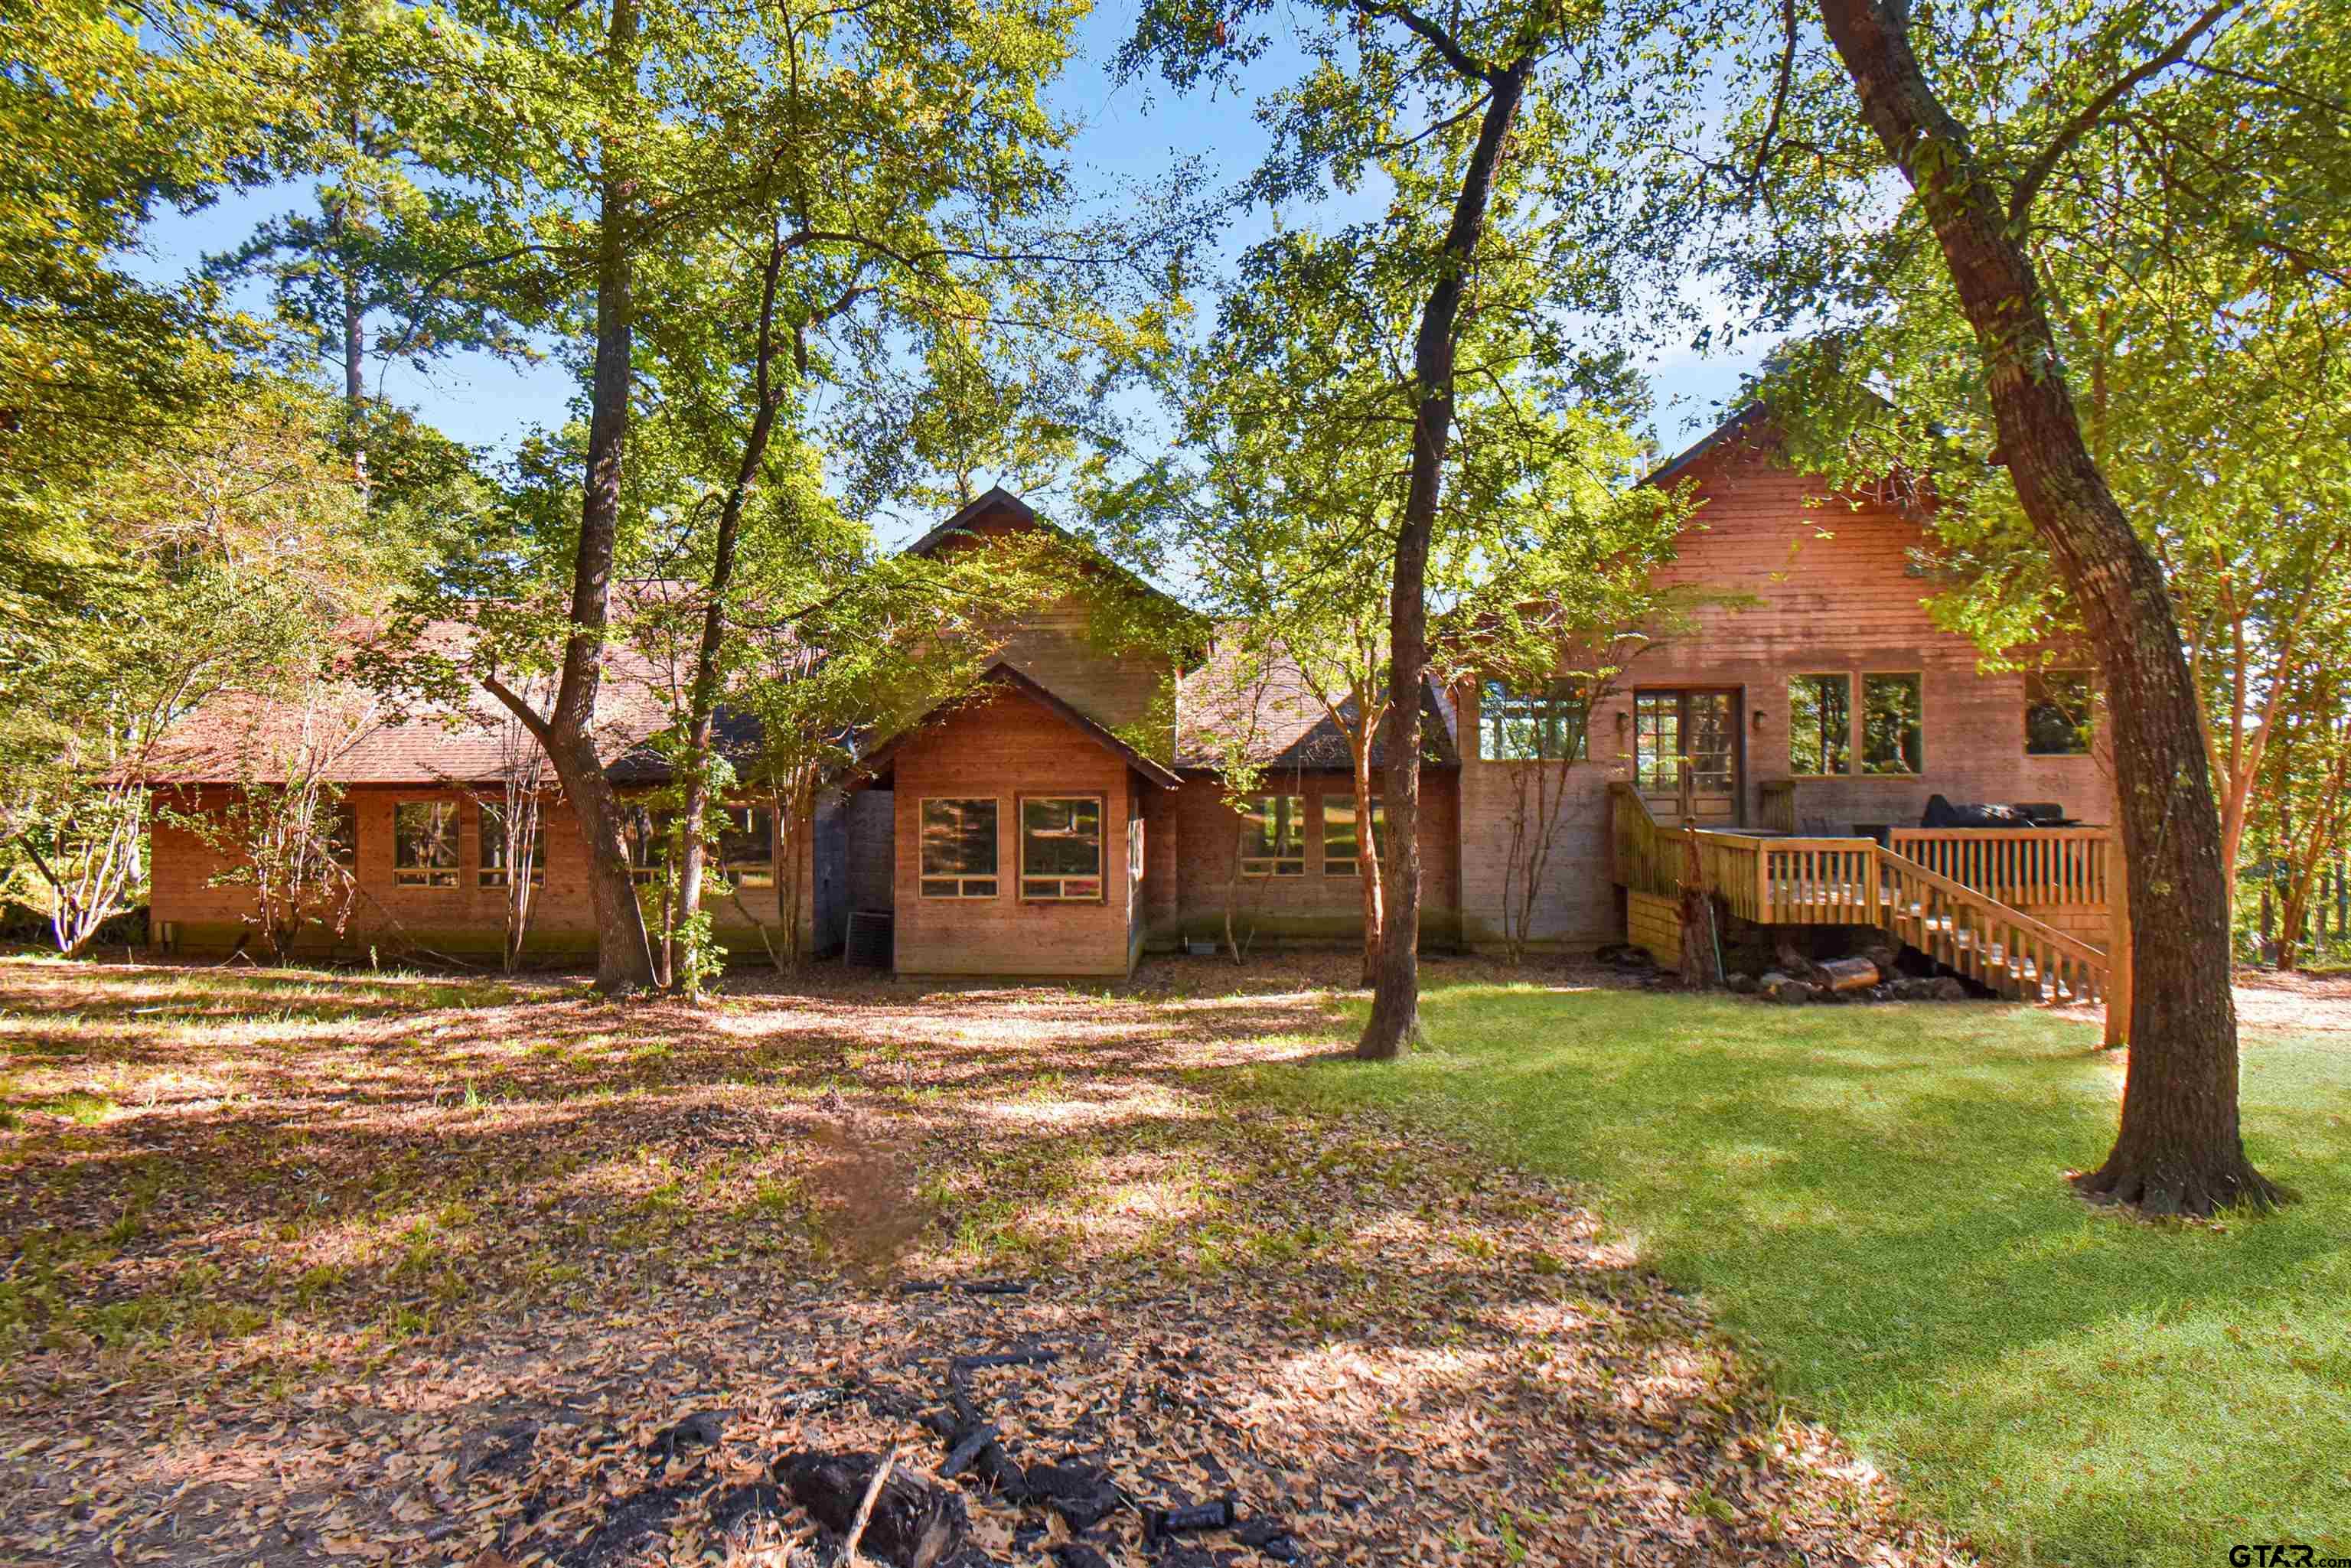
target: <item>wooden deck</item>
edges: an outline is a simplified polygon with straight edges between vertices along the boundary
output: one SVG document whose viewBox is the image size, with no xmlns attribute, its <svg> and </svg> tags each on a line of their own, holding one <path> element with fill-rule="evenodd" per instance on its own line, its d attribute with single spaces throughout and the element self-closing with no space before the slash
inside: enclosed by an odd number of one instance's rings
<svg viewBox="0 0 2351 1568">
<path fill-rule="evenodd" d="M 1618 782 L 1610 788 L 1614 880 L 1632 892 L 1677 897 L 1689 840 L 1694 836 L 1704 884 L 1735 916 L 1766 925 L 1865 925 L 1877 928 L 2002 994 L 2052 1003 L 2106 1000 L 2116 982 L 2107 946 L 2085 933 L 2108 934 L 2115 923 L 2110 839 L 2103 830 L 1893 830 L 1886 848 L 1867 838 L 1751 834 L 1660 825 L 1636 790 Z"/>
</svg>

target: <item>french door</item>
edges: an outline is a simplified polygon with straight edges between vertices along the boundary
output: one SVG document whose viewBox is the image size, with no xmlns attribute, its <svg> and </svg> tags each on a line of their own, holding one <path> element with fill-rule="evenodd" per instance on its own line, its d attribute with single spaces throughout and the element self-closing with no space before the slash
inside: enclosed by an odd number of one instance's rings
<svg viewBox="0 0 2351 1568">
<path fill-rule="evenodd" d="M 1729 689 L 1640 690 L 1635 697 L 1635 785 L 1659 821 L 1673 825 L 1693 818 L 1703 827 L 1734 827 L 1740 817 L 1740 737 L 1737 693 Z"/>
</svg>

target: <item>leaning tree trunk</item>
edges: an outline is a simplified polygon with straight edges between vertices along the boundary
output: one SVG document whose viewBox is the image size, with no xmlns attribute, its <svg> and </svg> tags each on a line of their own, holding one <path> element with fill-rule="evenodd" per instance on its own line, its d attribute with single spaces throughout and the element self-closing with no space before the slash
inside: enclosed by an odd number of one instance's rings
<svg viewBox="0 0 2351 1568">
<path fill-rule="evenodd" d="M 611 145 L 601 190 L 596 273 L 596 341 L 590 385 L 591 406 L 580 526 L 561 676 L 551 712 L 543 719 L 517 695 L 493 682 L 490 687 L 538 737 L 575 814 L 588 854 L 590 901 L 598 934 L 597 988 L 609 994 L 652 988 L 655 976 L 651 947 L 632 878 L 618 799 L 596 751 L 594 728 L 621 505 L 622 463 L 629 424 L 633 335 L 631 256 L 634 183 L 624 169 L 612 165 Z M 612 56 L 621 62 L 634 60 L 636 23 L 632 0 L 616 0 L 610 28 Z"/>
<path fill-rule="evenodd" d="M 1421 692 L 1427 670 L 1426 577 L 1455 405 L 1456 331 L 1465 282 L 1484 225 L 1497 167 L 1534 62 L 1528 57 L 1489 78 L 1489 97 L 1438 260 L 1438 275 L 1423 308 L 1415 344 L 1416 413 L 1408 489 L 1397 545 L 1390 604 L 1391 658 L 1387 760 L 1384 776 L 1393 845 L 1387 862 L 1385 929 L 1371 1012 L 1355 1053 L 1367 1060 L 1395 1060 L 1419 1038 L 1417 946 L 1421 889 L 1418 815 L 1421 772 Z"/>
<path fill-rule="evenodd" d="M 754 364 L 756 414 L 718 519 L 712 570 L 689 695 L 685 785 L 682 805 L 683 834 L 678 894 L 680 919 L 691 917 L 701 906 L 705 858 L 704 826 L 709 803 L 713 736 L 726 616 L 726 601 L 735 570 L 740 526 L 748 497 L 758 479 L 779 411 L 780 396 L 771 374 L 776 348 L 773 329 L 778 281 L 785 248 L 780 241 L 771 244 L 764 267 Z M 680 971 L 673 939 L 664 967 L 673 982 Z"/>
<path fill-rule="evenodd" d="M 1962 129 L 1935 95 L 1886 0 L 1821 0 L 1825 28 L 1857 89 L 1864 118 L 1917 191 L 1980 350 L 2001 448 L 2023 508 L 2059 564 L 2099 654 L 2113 717 L 2117 803 L 2133 908 L 2130 1048 L 2119 1136 L 2103 1166 L 2075 1179 L 2084 1195 L 2160 1213 L 2205 1214 L 2240 1202 L 2268 1203 L 2280 1195 L 2246 1160 L 2239 1131 L 2238 1051 L 2219 823 L 2194 692 L 2162 572 L 2116 502 L 2084 440 L 2017 218 L 1975 159 Z"/>
</svg>

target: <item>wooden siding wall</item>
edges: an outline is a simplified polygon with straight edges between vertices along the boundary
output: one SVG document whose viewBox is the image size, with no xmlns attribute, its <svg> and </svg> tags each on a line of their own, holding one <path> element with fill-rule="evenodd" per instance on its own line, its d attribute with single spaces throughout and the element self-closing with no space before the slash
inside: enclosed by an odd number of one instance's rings
<svg viewBox="0 0 2351 1568">
<path fill-rule="evenodd" d="M 1658 965 L 1669 969 L 1677 967 L 1681 960 L 1680 914 L 1678 899 L 1633 890 L 1627 895 L 1627 942 L 1647 950 Z"/>
<path fill-rule="evenodd" d="M 900 973 L 1123 976 L 1129 967 L 1126 849 L 1129 774 L 1125 762 L 1023 694 L 1001 689 L 980 702 L 958 708 L 910 738 L 893 762 L 895 967 Z M 1081 903 L 1027 903 L 1019 898 L 1019 800 L 1025 795 L 1094 795 L 1103 800 L 1103 899 Z M 933 797 L 993 797 L 998 803 L 998 892 L 992 899 L 933 899 L 918 896 L 920 802 Z"/>
<path fill-rule="evenodd" d="M 506 889 L 480 886 L 480 805 L 459 791 L 394 786 L 353 786 L 346 793 L 359 825 L 356 877 L 360 889 L 340 940 L 325 926 L 308 927 L 298 945 L 306 953 L 362 956 L 371 945 L 388 960 L 399 954 L 404 941 L 459 955 L 496 954 L 503 943 Z M 179 951 L 201 955 L 226 953 L 256 915 L 252 894 L 243 885 L 214 882 L 230 867 L 199 835 L 159 814 L 151 831 L 152 878 L 151 926 L 160 939 L 164 923 L 173 925 Z M 595 933 L 587 880 L 588 852 L 569 806 L 557 802 L 545 810 L 547 857 L 544 883 L 535 896 L 526 947 L 534 957 L 569 958 L 594 953 Z M 394 884 L 393 818 L 399 801 L 452 799 L 459 802 L 460 855 L 457 886 L 439 888 Z M 709 904 L 718 939 L 737 957 L 761 957 L 766 950 L 729 898 Z M 175 810 L 217 813 L 228 806 L 233 791 L 215 785 L 166 800 Z M 778 889 L 742 889 L 742 903 L 763 923 L 777 921 Z M 812 938 L 816 878 L 811 868 L 802 878 L 802 912 Z"/>
<path fill-rule="evenodd" d="M 1737 687 L 1742 750 L 1741 821 L 1761 825 L 1757 785 L 1790 777 L 1788 678 L 1798 674 L 1840 673 L 1861 674 L 1917 673 L 1922 675 L 1924 773 L 1917 777 L 1849 777 L 1802 784 L 1799 810 L 1843 833 L 1855 821 L 1917 822 L 1931 793 L 1956 800 L 2053 800 L 2086 822 L 2111 821 L 2111 774 L 2101 756 L 2026 757 L 2022 675 L 1980 674 L 1973 643 L 1935 628 L 1922 602 L 1936 585 L 1906 570 L 1921 528 L 1889 504 L 1807 506 L 1825 486 L 1787 470 L 1769 455 L 1730 444 L 1698 460 L 1688 475 L 1703 502 L 1659 581 L 1751 597 L 1754 602 L 1698 608 L 1690 633 L 1645 651 L 1591 722 L 1591 762 L 1572 768 L 1570 813 L 1532 927 L 1536 940 L 1574 949 L 1622 936 L 1608 873 L 1604 794 L 1609 779 L 1631 779 L 1633 696 L 1638 689 Z M 1503 764 L 1478 758 L 1478 694 L 1461 693 L 1463 920 L 1474 945 L 1499 941 L 1512 796 Z"/>
<path fill-rule="evenodd" d="M 1005 641 L 998 656 L 1105 727 L 1118 729 L 1147 719 L 1176 674 L 1172 658 L 1105 649 L 1089 634 L 1092 617 L 1084 597 L 1068 594 L 1018 622 L 996 629 Z M 981 519 L 967 529 L 965 538 L 948 542 L 943 549 L 970 549 L 1018 525 L 999 519 Z"/>
</svg>

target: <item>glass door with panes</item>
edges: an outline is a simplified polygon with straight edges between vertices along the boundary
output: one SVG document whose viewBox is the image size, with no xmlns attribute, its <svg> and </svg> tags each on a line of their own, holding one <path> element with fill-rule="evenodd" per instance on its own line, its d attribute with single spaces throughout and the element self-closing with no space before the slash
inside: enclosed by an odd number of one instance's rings
<svg viewBox="0 0 2351 1568">
<path fill-rule="evenodd" d="M 1736 693 L 1726 690 L 1640 691 L 1635 700 L 1636 786 L 1661 823 L 1675 824 L 1694 817 L 1704 827 L 1731 827 L 1739 818 L 1739 737 Z"/>
</svg>

